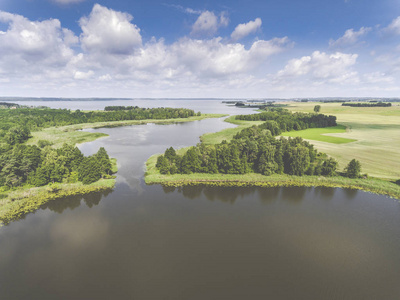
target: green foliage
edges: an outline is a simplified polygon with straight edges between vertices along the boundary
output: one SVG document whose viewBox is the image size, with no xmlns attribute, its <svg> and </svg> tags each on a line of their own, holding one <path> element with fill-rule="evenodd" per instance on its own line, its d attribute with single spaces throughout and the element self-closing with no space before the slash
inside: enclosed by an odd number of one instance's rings
<svg viewBox="0 0 400 300">
<path fill-rule="evenodd" d="M 381 102 L 373 103 L 368 103 L 364 102 L 362 103 L 358 102 L 360 103 L 342 103 L 342 106 L 359 107 L 389 107 L 393 105 L 390 103 Z"/>
<path fill-rule="evenodd" d="M 27 140 L 30 136 L 30 130 L 25 126 L 14 126 L 9 129 L 7 134 L 5 136 L 5 141 L 10 145 L 14 145 L 19 144 Z"/>
<path fill-rule="evenodd" d="M 258 114 L 244 115 L 240 115 L 236 116 L 236 120 L 257 121 L 275 121 L 278 125 L 281 132 L 296 130 L 301 130 L 309 128 L 318 128 L 325 127 L 336 126 L 336 117 L 331 115 L 327 116 L 322 114 L 302 113 L 292 113 L 285 109 L 281 109 L 281 111 L 271 111 L 263 112 Z M 268 129 L 267 126 L 271 126 L 266 124 L 266 129 Z"/>
<path fill-rule="evenodd" d="M 314 108 L 314 112 L 318 113 L 318 111 L 319 113 L 321 109 L 321 105 L 315 105 Z"/>
<path fill-rule="evenodd" d="M 345 173 L 347 177 L 352 178 L 359 178 L 361 173 L 361 165 L 359 161 L 355 159 L 352 159 L 346 167 L 345 169 Z"/>
<path fill-rule="evenodd" d="M 54 144 L 53 143 L 47 140 L 39 140 L 37 144 L 38 144 L 38 147 L 43 148 L 46 146 L 50 146 Z"/>
<path fill-rule="evenodd" d="M 332 159 L 328 159 L 325 155 L 318 155 L 316 151 L 311 144 L 299 138 L 277 139 L 270 132 L 276 134 L 280 132 L 279 122 L 273 120 L 259 125 L 246 128 L 237 133 L 230 142 L 224 141 L 218 144 L 212 145 L 199 144 L 195 147 L 191 147 L 183 156 L 177 155 L 175 151 L 172 147 L 167 149 L 163 155 L 158 156 L 156 166 L 161 174 L 183 174 L 202 173 L 243 174 L 251 172 L 260 173 L 264 175 L 280 174 L 284 173 L 294 175 L 322 175 L 331 176 L 336 172 L 337 162 Z"/>
</svg>

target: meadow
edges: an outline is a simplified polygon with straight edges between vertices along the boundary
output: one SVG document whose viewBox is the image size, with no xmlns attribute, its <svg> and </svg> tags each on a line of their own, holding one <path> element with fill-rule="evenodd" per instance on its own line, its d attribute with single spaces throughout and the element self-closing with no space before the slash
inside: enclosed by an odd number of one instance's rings
<svg viewBox="0 0 400 300">
<path fill-rule="evenodd" d="M 326 135 L 333 133 L 346 133 L 346 127 L 342 125 L 338 125 L 333 127 L 317 128 L 312 128 L 304 130 L 297 131 L 285 132 L 281 134 L 282 136 L 293 137 L 299 136 L 305 139 L 330 143 L 339 144 L 343 144 L 353 142 L 357 140 L 353 139 L 349 139 L 335 136 Z"/>
<path fill-rule="evenodd" d="M 345 132 L 327 133 L 327 136 L 354 140 L 353 142 L 347 143 L 337 143 L 314 138 L 313 129 L 309 129 L 302 132 L 290 132 L 291 136 L 298 135 L 310 140 L 320 152 L 324 152 L 338 160 L 339 164 L 339 169 L 343 169 L 351 159 L 355 158 L 361 162 L 362 169 L 362 173 L 366 173 L 370 176 L 391 180 L 400 180 L 400 107 L 398 103 L 394 103 L 391 107 L 353 107 L 341 106 L 341 103 L 293 102 L 286 108 L 294 112 L 312 112 L 315 105 L 321 105 L 321 109 L 320 113 L 337 116 L 337 124 L 347 127 Z"/>
</svg>

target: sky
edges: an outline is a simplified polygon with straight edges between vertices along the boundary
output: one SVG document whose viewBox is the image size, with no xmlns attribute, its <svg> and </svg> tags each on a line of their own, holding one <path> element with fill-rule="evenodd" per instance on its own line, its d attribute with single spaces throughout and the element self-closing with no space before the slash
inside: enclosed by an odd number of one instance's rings
<svg viewBox="0 0 400 300">
<path fill-rule="evenodd" d="M 316 97 L 400 97 L 400 0 L 208 0 L 204 1 L 180 0 L 0 0 L 0 97 L 94 97 L 159 98 L 293 98 Z"/>
</svg>

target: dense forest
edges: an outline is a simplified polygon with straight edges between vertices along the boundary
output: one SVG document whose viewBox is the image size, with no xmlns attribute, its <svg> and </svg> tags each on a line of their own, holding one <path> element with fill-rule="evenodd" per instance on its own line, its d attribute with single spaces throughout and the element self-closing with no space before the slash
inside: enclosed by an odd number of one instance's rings
<svg viewBox="0 0 400 300">
<path fill-rule="evenodd" d="M 215 145 L 206 145 L 202 143 L 190 148 L 183 156 L 178 155 L 172 147 L 167 149 L 164 154 L 158 157 L 156 166 L 162 174 L 188 174 L 196 172 L 203 173 L 243 174 L 251 172 L 260 173 L 265 175 L 278 174 L 303 175 L 321 175 L 330 176 L 336 174 L 337 162 L 325 154 L 317 152 L 311 144 L 299 137 L 293 138 L 274 138 L 283 131 L 313 127 L 335 126 L 336 122 L 336 117 L 311 114 L 294 114 L 286 111 L 282 114 L 271 112 L 262 113 L 254 115 L 236 116 L 240 120 L 268 120 L 264 123 L 244 129 L 235 135 L 230 142 L 225 141 Z"/>
<path fill-rule="evenodd" d="M 95 111 L 83 112 L 79 110 L 73 111 L 65 109 L 54 109 L 46 108 L 42 109 L 32 108 L 4 109 L 0 109 L 0 140 L 4 138 L 9 131 L 36 131 L 46 127 L 61 126 L 83 123 L 105 122 L 114 121 L 133 120 L 156 119 L 186 118 L 191 116 L 198 115 L 193 110 L 180 108 L 145 108 L 133 107 L 132 109 L 109 111 Z"/>
<path fill-rule="evenodd" d="M 46 147 L 42 149 L 34 145 L 17 144 L 16 146 L 1 149 L 0 162 L 0 186 L 4 189 L 12 188 L 27 184 L 34 186 L 42 186 L 50 183 L 61 182 L 72 183 L 80 181 L 85 184 L 89 184 L 103 178 L 108 178 L 111 173 L 111 162 L 109 156 L 104 148 L 100 148 L 97 153 L 89 157 L 85 157 L 78 148 L 71 145 L 65 144 L 60 149 L 54 149 L 50 147 Z"/>
<path fill-rule="evenodd" d="M 262 113 L 254 115 L 239 116 L 235 117 L 240 120 L 266 120 L 263 124 L 246 128 L 237 133 L 230 142 L 224 141 L 215 145 L 207 145 L 200 143 L 196 146 L 190 147 L 185 154 L 179 156 L 172 147 L 168 148 L 163 155 L 158 156 L 156 166 L 161 174 L 181 174 L 202 173 L 243 174 L 252 172 L 267 175 L 278 174 L 301 175 L 315 175 L 332 176 L 337 174 L 337 161 L 323 153 L 318 152 L 311 144 L 299 137 L 293 138 L 276 138 L 282 131 L 315 127 L 336 126 L 336 118 L 332 116 L 292 113 L 282 109 L 282 113 L 272 112 Z M 344 175 L 351 178 L 357 178 L 361 176 L 361 166 L 359 162 L 353 159 L 345 169 Z"/>
<path fill-rule="evenodd" d="M 342 106 L 359 107 L 389 107 L 393 105 L 390 103 L 378 102 L 376 103 L 342 103 Z"/>
</svg>

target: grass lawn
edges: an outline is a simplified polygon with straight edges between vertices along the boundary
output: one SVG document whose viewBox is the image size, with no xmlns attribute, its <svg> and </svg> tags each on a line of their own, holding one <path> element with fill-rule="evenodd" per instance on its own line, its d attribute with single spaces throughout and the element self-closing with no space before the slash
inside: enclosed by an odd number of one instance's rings
<svg viewBox="0 0 400 300">
<path fill-rule="evenodd" d="M 329 134 L 346 133 L 346 127 L 342 125 L 338 125 L 333 127 L 319 128 L 312 128 L 304 130 L 287 132 L 282 133 L 282 136 L 286 136 L 295 137 L 299 136 L 305 139 L 324 142 L 336 144 L 343 144 L 353 142 L 357 140 L 351 139 L 334 136 L 328 135 L 325 134 Z"/>
<path fill-rule="evenodd" d="M 293 102 L 286 108 L 292 111 L 307 112 L 312 112 L 315 105 L 321 105 L 321 113 L 336 116 L 338 124 L 347 127 L 347 131 L 342 133 L 332 133 L 328 136 L 332 136 L 356 140 L 350 143 L 339 144 L 312 139 L 309 140 L 319 151 L 324 152 L 338 160 L 339 164 L 339 169 L 343 169 L 351 159 L 355 158 L 361 162 L 362 170 L 363 173 L 368 173 L 370 176 L 396 180 L 400 179 L 400 107 L 398 103 L 394 103 L 391 107 L 351 107 L 341 106 L 341 103 L 325 103 L 309 102 L 305 103 Z M 294 134 L 299 132 L 290 132 Z"/>
</svg>

